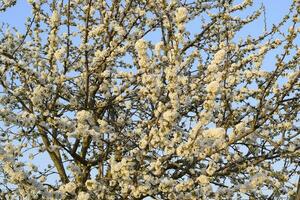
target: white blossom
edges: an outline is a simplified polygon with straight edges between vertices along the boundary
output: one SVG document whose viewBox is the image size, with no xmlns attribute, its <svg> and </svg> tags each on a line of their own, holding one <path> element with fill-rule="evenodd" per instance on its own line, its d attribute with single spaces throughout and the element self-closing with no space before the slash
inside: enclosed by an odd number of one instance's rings
<svg viewBox="0 0 300 200">
<path fill-rule="evenodd" d="M 225 129 L 223 128 L 213 128 L 206 130 L 203 132 L 203 136 L 206 138 L 221 138 L 221 139 L 225 137 Z"/>
<path fill-rule="evenodd" d="M 90 195 L 88 193 L 84 192 L 79 192 L 77 199 L 78 200 L 89 200 L 90 199 Z"/>
<path fill-rule="evenodd" d="M 93 191 L 97 189 L 98 183 L 94 180 L 87 180 L 85 184 L 88 190 L 89 190 Z"/>
<path fill-rule="evenodd" d="M 58 12 L 59 11 L 54 10 L 50 19 L 51 21 L 51 25 L 53 26 L 57 26 L 59 24 L 60 20 L 60 16 Z"/>
<path fill-rule="evenodd" d="M 206 88 L 207 91 L 214 94 L 218 92 L 219 90 L 219 88 L 220 86 L 218 81 L 213 81 L 209 83 Z"/>
<path fill-rule="evenodd" d="M 176 12 L 176 21 L 177 23 L 181 23 L 185 21 L 187 17 L 188 13 L 188 11 L 186 7 L 181 7 L 177 9 Z"/>
<path fill-rule="evenodd" d="M 200 184 L 205 185 L 209 183 L 209 178 L 208 177 L 204 175 L 200 175 L 197 179 L 197 180 Z"/>
<path fill-rule="evenodd" d="M 74 182 L 71 182 L 67 183 L 64 187 L 66 192 L 73 193 L 74 193 L 77 187 L 77 186 Z"/>
</svg>

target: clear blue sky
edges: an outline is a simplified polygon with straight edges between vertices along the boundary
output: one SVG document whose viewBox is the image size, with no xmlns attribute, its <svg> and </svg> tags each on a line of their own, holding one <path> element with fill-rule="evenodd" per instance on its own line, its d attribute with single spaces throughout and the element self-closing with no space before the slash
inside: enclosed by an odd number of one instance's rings
<svg viewBox="0 0 300 200">
<path fill-rule="evenodd" d="M 30 16 L 31 12 L 30 7 L 26 0 L 18 0 L 17 5 L 13 7 L 8 9 L 6 13 L 0 13 L 0 22 L 3 22 L 11 24 L 11 25 L 16 27 L 20 30 L 25 30 L 24 23 L 26 17 Z M 279 21 L 285 13 L 287 13 L 289 6 L 292 1 L 293 0 L 254 0 L 255 9 L 262 5 L 262 1 L 266 7 L 266 16 L 269 28 L 271 24 Z M 242 36 L 243 34 L 248 35 L 248 34 L 255 35 L 259 34 L 263 29 L 264 25 L 263 26 L 263 21 L 261 19 L 246 28 L 248 29 L 241 32 Z M 240 0 L 239 0 L 235 2 L 240 2 Z M 250 9 L 247 10 L 250 11 Z"/>
</svg>

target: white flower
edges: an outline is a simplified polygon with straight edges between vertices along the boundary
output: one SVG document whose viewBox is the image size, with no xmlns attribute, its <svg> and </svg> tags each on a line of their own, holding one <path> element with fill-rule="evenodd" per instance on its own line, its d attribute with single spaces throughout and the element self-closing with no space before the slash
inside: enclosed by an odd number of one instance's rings
<svg viewBox="0 0 300 200">
<path fill-rule="evenodd" d="M 212 175 L 215 173 L 216 169 L 216 168 L 210 165 L 206 170 L 206 173 L 211 176 Z"/>
<path fill-rule="evenodd" d="M 171 122 L 175 120 L 178 116 L 178 113 L 174 110 L 170 110 L 172 109 L 168 110 L 167 111 L 163 113 L 163 119 L 169 122 Z"/>
<path fill-rule="evenodd" d="M 200 175 L 197 179 L 197 180 L 201 185 L 205 185 L 209 183 L 209 177 L 204 175 Z"/>
<path fill-rule="evenodd" d="M 58 12 L 56 11 L 58 10 L 54 10 L 50 19 L 50 20 L 52 26 L 57 26 L 59 24 L 60 20 L 60 16 Z"/>
<path fill-rule="evenodd" d="M 82 111 L 77 112 L 76 119 L 77 117 L 78 123 L 85 124 L 88 122 L 88 123 L 92 124 L 93 120 L 93 116 L 92 115 L 89 111 L 84 110 L 80 110 Z"/>
<path fill-rule="evenodd" d="M 77 187 L 77 186 L 74 182 L 70 182 L 65 185 L 65 190 L 70 193 L 74 193 Z"/>
<path fill-rule="evenodd" d="M 281 40 L 277 38 L 277 39 L 274 40 L 275 44 L 277 44 L 277 45 L 281 44 Z"/>
<path fill-rule="evenodd" d="M 148 137 L 146 136 L 144 136 L 143 139 L 140 140 L 140 142 L 139 146 L 141 149 L 145 149 L 148 144 Z"/>
<path fill-rule="evenodd" d="M 36 121 L 36 116 L 34 114 L 30 113 L 29 113 L 26 111 L 25 111 L 21 114 L 20 115 L 20 122 L 21 120 L 24 126 L 29 126 L 33 125 Z"/>
<path fill-rule="evenodd" d="M 80 192 L 78 195 L 77 200 L 87 200 L 91 197 L 90 196 L 88 193 L 84 192 Z"/>
<path fill-rule="evenodd" d="M 250 184 L 250 186 L 255 187 L 260 185 L 264 183 L 266 179 L 267 175 L 266 177 L 264 174 L 257 174 L 251 179 Z"/>
<path fill-rule="evenodd" d="M 20 182 L 26 179 L 26 174 L 25 173 L 21 171 L 16 171 L 18 172 L 10 173 L 11 179 L 16 181 L 19 182 Z"/>
<path fill-rule="evenodd" d="M 138 61 L 140 66 L 143 68 L 145 68 L 148 64 L 147 55 L 146 51 L 148 46 L 146 41 L 142 39 L 138 40 L 135 44 L 135 48 L 138 54 L 139 61 Z"/>
<path fill-rule="evenodd" d="M 229 76 L 227 80 L 230 85 L 233 85 L 235 83 L 236 79 L 236 77 L 234 76 Z"/>
<path fill-rule="evenodd" d="M 219 68 L 219 64 L 221 63 L 224 58 L 226 54 L 226 51 L 223 49 L 220 50 L 215 54 L 213 59 L 209 65 L 208 64 L 207 70 L 211 73 L 215 73 L 217 72 Z"/>
<path fill-rule="evenodd" d="M 33 104 L 38 105 L 42 104 L 44 99 L 46 99 L 49 94 L 49 91 L 45 87 L 38 85 L 40 86 L 35 87 L 33 93 L 32 91 L 32 95 L 31 100 Z"/>
<path fill-rule="evenodd" d="M 161 40 L 160 42 L 155 45 L 155 52 L 158 57 L 160 55 L 160 51 L 161 51 L 164 44 Z"/>
<path fill-rule="evenodd" d="M 92 179 L 88 180 L 87 180 L 85 184 L 88 190 L 93 191 L 91 190 L 96 190 L 98 186 L 98 183 L 94 180 L 90 180 Z"/>
<path fill-rule="evenodd" d="M 220 50 L 215 54 L 214 59 L 214 63 L 219 64 L 224 58 L 226 54 L 226 51 L 223 49 Z"/>
<path fill-rule="evenodd" d="M 144 53 L 145 52 L 147 48 L 147 44 L 145 40 L 141 39 L 140 39 L 135 43 L 135 47 L 138 53 L 141 52 L 139 53 Z"/>
<path fill-rule="evenodd" d="M 177 23 L 181 23 L 185 21 L 187 17 L 188 11 L 185 7 L 181 7 L 177 9 L 175 19 Z"/>
<path fill-rule="evenodd" d="M 126 31 L 125 30 L 122 26 L 116 25 L 115 24 L 114 29 L 120 36 L 122 36 L 126 35 Z"/>
<path fill-rule="evenodd" d="M 55 60 L 56 59 L 57 60 L 61 60 L 64 54 L 65 50 L 66 49 L 62 48 L 58 50 L 54 53 Z"/>
<path fill-rule="evenodd" d="M 206 90 L 208 91 L 206 92 L 213 93 L 214 94 L 218 92 L 220 85 L 219 87 L 219 82 L 217 81 L 214 81 L 210 82 L 207 86 Z"/>
<path fill-rule="evenodd" d="M 237 132 L 241 132 L 245 131 L 246 126 L 247 125 L 243 122 L 240 123 L 235 126 L 235 127 L 237 131 Z"/>
<path fill-rule="evenodd" d="M 241 193 L 245 193 L 250 189 L 248 185 L 241 185 L 239 189 L 239 190 Z"/>
<path fill-rule="evenodd" d="M 288 146 L 288 151 L 293 152 L 295 152 L 296 148 L 296 145 L 292 143 Z"/>
<path fill-rule="evenodd" d="M 101 132 L 106 132 L 109 128 L 109 123 L 108 125 L 107 121 L 99 119 L 97 122 L 98 122 L 99 126 Z"/>
<path fill-rule="evenodd" d="M 223 128 L 214 128 L 206 130 L 203 132 L 203 136 L 206 138 L 212 138 L 219 139 L 217 138 L 221 139 L 225 137 L 225 129 Z"/>
<path fill-rule="evenodd" d="M 131 109 L 132 108 L 132 104 L 131 101 L 126 101 L 125 104 L 126 109 Z"/>
<path fill-rule="evenodd" d="M 104 51 L 97 50 L 95 53 L 95 61 L 101 61 L 105 56 L 106 52 Z"/>
</svg>

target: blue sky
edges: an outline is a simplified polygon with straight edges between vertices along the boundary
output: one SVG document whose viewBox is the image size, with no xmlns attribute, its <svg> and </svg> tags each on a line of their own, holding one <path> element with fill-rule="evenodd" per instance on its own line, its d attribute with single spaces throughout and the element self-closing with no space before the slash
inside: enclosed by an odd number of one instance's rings
<svg viewBox="0 0 300 200">
<path fill-rule="evenodd" d="M 25 31 L 25 27 L 24 24 L 26 17 L 30 16 L 31 12 L 30 7 L 26 0 L 18 0 L 17 5 L 13 7 L 8 9 L 5 13 L 0 13 L 0 22 L 8 23 L 17 28 L 21 30 Z M 278 22 L 284 15 L 288 10 L 292 0 L 254 0 L 254 7 L 256 8 L 260 7 L 263 2 L 266 8 L 266 15 L 268 27 L 270 27 L 272 23 Z M 245 28 L 248 29 L 241 32 L 242 35 L 249 35 L 247 34 L 255 35 L 259 33 L 263 30 L 264 25 L 262 19 L 261 19 Z M 248 9 L 249 11 L 253 9 Z M 240 1 L 235 2 L 241 2 Z M 244 16 L 244 14 L 241 15 Z"/>
</svg>

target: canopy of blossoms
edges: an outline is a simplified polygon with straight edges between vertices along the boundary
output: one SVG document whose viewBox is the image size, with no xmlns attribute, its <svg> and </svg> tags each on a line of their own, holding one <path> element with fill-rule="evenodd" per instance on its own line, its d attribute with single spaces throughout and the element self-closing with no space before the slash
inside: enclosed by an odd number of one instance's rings
<svg viewBox="0 0 300 200">
<path fill-rule="evenodd" d="M 0 190 L 1 199 L 76 199 L 80 200 L 97 199 L 177 199 L 181 200 L 216 199 L 273 199 L 277 197 L 296 197 L 298 184 L 300 147 L 300 80 L 300 26 L 300 0 L 291 1 L 289 12 L 278 23 L 264 29 L 259 36 L 239 36 L 239 32 L 248 25 L 264 18 L 265 6 L 257 7 L 257 0 L 209 0 L 179 1 L 175 0 L 28 0 L 32 15 L 27 19 L 25 33 L 4 24 L 0 30 Z M 0 12 L 7 12 L 19 1 L 13 0 L 0 0 Z M 264 60 L 270 53 L 274 55 L 272 66 L 264 66 Z"/>
</svg>

